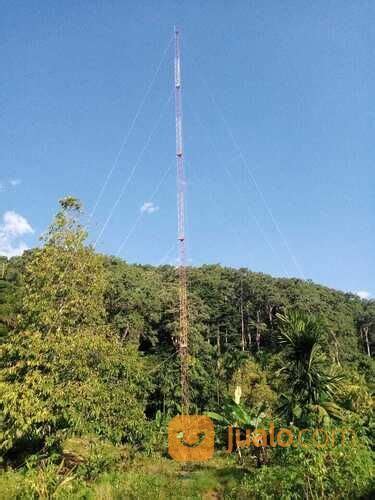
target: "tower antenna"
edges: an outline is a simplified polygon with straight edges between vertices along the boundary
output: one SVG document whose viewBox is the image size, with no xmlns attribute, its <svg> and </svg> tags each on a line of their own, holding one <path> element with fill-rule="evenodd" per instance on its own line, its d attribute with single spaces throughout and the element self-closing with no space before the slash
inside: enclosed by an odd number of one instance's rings
<svg viewBox="0 0 375 500">
<path fill-rule="evenodd" d="M 175 28 L 175 104 L 176 126 L 176 151 L 177 173 L 177 196 L 178 230 L 179 262 L 178 270 L 179 274 L 179 348 L 181 371 L 180 377 L 181 381 L 181 414 L 189 414 L 189 391 L 188 368 L 188 313 L 187 290 L 186 247 L 185 249 L 185 183 L 183 151 L 182 128 L 181 66 L 180 49 L 180 34 L 176 26 Z"/>
</svg>

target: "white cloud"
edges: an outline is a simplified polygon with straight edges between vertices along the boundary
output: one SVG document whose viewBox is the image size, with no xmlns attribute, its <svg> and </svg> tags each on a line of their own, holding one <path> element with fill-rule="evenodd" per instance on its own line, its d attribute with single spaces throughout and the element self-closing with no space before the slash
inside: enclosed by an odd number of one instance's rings
<svg viewBox="0 0 375 500">
<path fill-rule="evenodd" d="M 14 188 L 21 184 L 21 179 L 16 178 L 12 178 L 12 179 L 0 181 L 0 192 L 3 191 L 5 191 L 6 188 L 10 186 Z"/>
<path fill-rule="evenodd" d="M 6 211 L 3 216 L 3 222 L 0 226 L 0 254 L 9 257 L 20 255 L 29 247 L 22 241 L 18 241 L 21 236 L 32 233 L 34 232 L 28 221 L 22 216 L 13 211 Z"/>
<path fill-rule="evenodd" d="M 144 213 L 151 214 L 159 210 L 159 207 L 153 204 L 155 203 L 151 202 L 144 202 L 140 209 L 141 213 Z"/>
<path fill-rule="evenodd" d="M 16 178 L 17 179 L 12 179 L 9 181 L 11 185 L 11 186 L 15 187 L 20 184 L 21 184 L 21 180 Z"/>
<path fill-rule="evenodd" d="M 355 294 L 362 299 L 369 299 L 371 295 L 370 292 L 361 290 L 362 291 L 356 291 Z"/>
<path fill-rule="evenodd" d="M 25 234 L 34 232 L 32 228 L 26 219 L 22 216 L 13 211 L 8 211 L 4 213 L 3 219 L 4 223 L 0 226 L 1 230 L 6 232 L 9 234 L 16 236 L 21 236 Z"/>
</svg>

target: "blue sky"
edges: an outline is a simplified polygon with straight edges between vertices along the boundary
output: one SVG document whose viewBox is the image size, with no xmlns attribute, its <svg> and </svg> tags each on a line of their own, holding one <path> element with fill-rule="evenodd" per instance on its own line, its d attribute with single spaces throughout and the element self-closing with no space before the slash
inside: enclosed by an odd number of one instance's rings
<svg viewBox="0 0 375 500">
<path fill-rule="evenodd" d="M 174 113 L 173 104 L 173 51 L 170 43 L 175 23 L 181 27 L 183 43 L 183 95 L 187 190 L 187 230 L 189 263 L 216 263 L 284 276 L 302 276 L 338 289 L 375 293 L 373 257 L 374 251 L 374 99 L 375 3 L 368 1 L 162 1 L 16 1 L 1 1 L 0 48 L 2 64 L 1 97 L 0 252 L 10 255 L 35 244 L 56 210 L 57 200 L 68 193 L 81 197 L 89 214 L 96 205 L 90 224 L 91 239 L 100 251 L 119 255 L 131 262 L 156 263 L 176 261 L 176 218 Z M 97 198 L 112 168 L 113 172 L 99 198 Z M 127 131 L 137 116 L 130 135 Z"/>
</svg>

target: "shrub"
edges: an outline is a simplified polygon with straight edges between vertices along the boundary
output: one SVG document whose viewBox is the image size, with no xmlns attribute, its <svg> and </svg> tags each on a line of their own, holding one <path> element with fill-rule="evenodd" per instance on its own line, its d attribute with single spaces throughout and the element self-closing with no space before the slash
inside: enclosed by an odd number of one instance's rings
<svg viewBox="0 0 375 500">
<path fill-rule="evenodd" d="M 334 499 L 359 498 L 371 492 L 374 461 L 373 453 L 360 443 L 350 443 L 329 449 L 322 449 L 312 446 L 304 448 L 291 448 L 279 450 L 279 463 L 272 466 L 260 468 L 247 475 L 238 487 L 234 488 L 231 493 L 233 498 L 278 499 L 321 498 Z"/>
</svg>

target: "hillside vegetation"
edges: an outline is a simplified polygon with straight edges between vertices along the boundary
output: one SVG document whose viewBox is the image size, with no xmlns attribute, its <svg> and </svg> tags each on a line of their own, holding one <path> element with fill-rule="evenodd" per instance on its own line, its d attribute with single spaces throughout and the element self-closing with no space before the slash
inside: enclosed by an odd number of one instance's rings
<svg viewBox="0 0 375 500">
<path fill-rule="evenodd" d="M 182 465 L 170 459 L 167 450 L 167 426 L 171 418 L 180 413 L 178 338 L 178 285 L 176 268 L 129 264 L 120 259 L 98 254 L 85 243 L 87 234 L 81 223 L 82 209 L 79 201 L 70 197 L 60 200 L 60 208 L 39 247 L 12 259 L 0 258 L 0 468 L 0 498 L 366 498 L 371 496 L 372 486 L 374 422 L 373 418 L 375 302 L 298 279 L 275 278 L 245 269 L 234 269 L 212 264 L 188 269 L 190 338 L 189 361 L 191 413 L 210 415 L 216 424 L 215 456 L 210 462 Z M 351 428 L 357 439 L 332 446 L 252 447 L 225 454 L 227 425 L 244 429 L 268 428 L 272 423 L 276 428 L 289 427 L 297 434 L 302 428 L 323 429 L 329 433 Z"/>
</svg>

